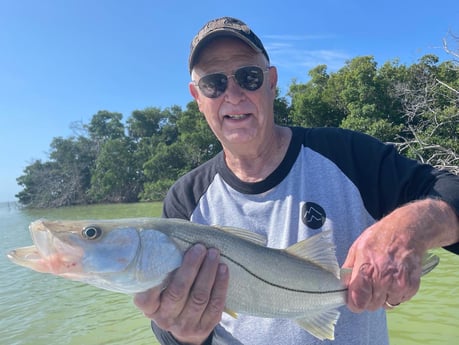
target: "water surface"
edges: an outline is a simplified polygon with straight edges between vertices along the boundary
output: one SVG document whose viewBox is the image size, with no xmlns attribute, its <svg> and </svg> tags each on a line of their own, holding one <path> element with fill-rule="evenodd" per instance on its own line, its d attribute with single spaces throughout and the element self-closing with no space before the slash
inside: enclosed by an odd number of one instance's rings
<svg viewBox="0 0 459 345">
<path fill-rule="evenodd" d="M 5 257 L 9 249 L 32 244 L 27 228 L 29 223 L 38 218 L 45 217 L 51 219 L 85 219 L 154 216 L 159 216 L 161 204 L 98 205 L 87 207 L 77 207 L 36 211 L 26 211 L 18 209 L 14 203 L 0 205 L 0 345 L 151 345 L 158 344 L 151 333 L 148 321 L 133 304 L 130 296 L 106 291 L 90 286 L 45 274 L 41 274 L 13 264 Z M 414 299 L 388 313 L 391 343 L 397 345 L 439 345 L 456 343 L 459 336 L 459 258 L 442 250 L 435 251 L 441 258 L 441 263 L 436 269 L 424 278 L 419 292 Z"/>
<path fill-rule="evenodd" d="M 28 224 L 33 220 L 44 217 L 51 219 L 87 219 L 150 216 L 158 216 L 160 212 L 160 204 L 100 205 L 88 207 L 77 207 L 38 211 L 21 211 L 13 204 L 0 204 L 0 344 L 11 345 L 145 345 L 158 344 L 149 328 L 149 322 L 133 304 L 131 296 L 103 290 L 77 282 L 70 281 L 47 274 L 41 274 L 13 264 L 5 257 L 9 249 L 32 244 L 28 230 Z"/>
</svg>

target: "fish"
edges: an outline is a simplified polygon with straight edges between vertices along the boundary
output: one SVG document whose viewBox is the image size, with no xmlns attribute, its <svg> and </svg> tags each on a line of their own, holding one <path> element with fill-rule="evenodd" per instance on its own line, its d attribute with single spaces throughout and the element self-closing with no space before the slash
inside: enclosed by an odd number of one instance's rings
<svg viewBox="0 0 459 345">
<path fill-rule="evenodd" d="M 186 249 L 197 243 L 220 250 L 220 260 L 229 267 L 229 283 L 225 311 L 236 318 L 238 313 L 267 318 L 289 318 L 318 339 L 334 340 L 334 329 L 340 315 L 338 308 L 346 304 L 347 289 L 344 276 L 349 276 L 350 269 L 340 269 L 336 257 L 332 230 L 324 230 L 285 249 L 278 249 L 266 247 L 266 237 L 248 230 L 230 227 L 198 224 L 187 220 L 160 218 L 126 218 L 103 220 L 52 220 L 40 219 L 31 223 L 29 228 L 34 245 L 11 250 L 6 256 L 14 263 L 42 273 L 48 273 L 68 279 L 82 282 L 107 290 L 128 294 L 139 293 L 167 283 L 168 275 L 180 266 Z M 423 274 L 430 272 L 439 263 L 439 257 L 429 253 L 424 259 Z"/>
</svg>

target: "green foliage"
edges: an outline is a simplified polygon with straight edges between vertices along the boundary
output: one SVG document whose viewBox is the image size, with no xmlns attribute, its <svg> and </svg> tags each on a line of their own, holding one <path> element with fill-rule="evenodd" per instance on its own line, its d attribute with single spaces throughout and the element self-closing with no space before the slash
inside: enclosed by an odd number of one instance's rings
<svg viewBox="0 0 459 345">
<path fill-rule="evenodd" d="M 25 205 L 32 205 L 35 207 L 54 207 L 88 203 L 89 199 L 86 192 L 90 186 L 90 181 L 91 171 L 96 155 L 93 147 L 88 139 L 83 137 L 75 138 L 73 137 L 66 139 L 55 137 L 51 144 L 50 161 L 43 163 L 38 160 L 26 167 L 22 176 L 17 179 L 19 185 L 24 188 L 17 196 L 20 202 Z"/>
<path fill-rule="evenodd" d="M 94 140 L 99 141 L 105 141 L 111 139 L 115 139 L 120 138 L 124 136 L 124 127 L 121 121 L 122 119 L 122 114 L 109 112 L 104 110 L 105 111 L 100 111 L 92 117 L 90 124 L 87 126 L 90 137 Z"/>
<path fill-rule="evenodd" d="M 163 200 L 166 195 L 168 190 L 173 184 L 176 181 L 172 179 L 162 179 L 155 182 L 149 182 L 145 183 L 144 187 L 144 191 L 140 194 L 140 198 L 144 201 L 148 201 Z"/>
<path fill-rule="evenodd" d="M 39 160 L 37 160 L 26 167 L 23 175 L 16 179 L 18 183 L 24 189 L 16 195 L 20 201 L 22 203 L 26 205 L 36 205 L 36 207 L 46 207 L 53 204 L 53 201 L 59 193 L 59 187 L 61 179 L 58 173 L 58 169 L 56 167 L 56 163 L 50 162 L 46 162 L 44 163 Z"/>
<path fill-rule="evenodd" d="M 291 125 L 291 121 L 289 116 L 290 108 L 289 103 L 286 97 L 281 97 L 279 93 L 279 89 L 277 89 L 276 92 L 276 98 L 274 101 L 274 115 L 275 119 L 274 119 L 276 123 L 283 126 L 287 126 Z"/>
<path fill-rule="evenodd" d="M 54 207 L 90 203 L 147 201 L 162 200 L 170 187 L 177 178 L 211 158 L 222 149 L 194 101 L 189 103 L 184 111 L 178 106 L 162 109 L 153 106 L 142 110 L 134 110 L 124 123 L 122 114 L 103 110 L 96 113 L 78 136 L 67 138 L 55 137 L 50 145 L 49 162 L 35 161 L 26 167 L 22 176 L 18 177 L 17 182 L 24 189 L 16 195 L 22 204 L 32 207 Z M 397 61 L 389 61 L 379 67 L 372 56 L 358 57 L 348 61 L 341 69 L 333 73 L 328 73 L 326 65 L 320 65 L 309 71 L 309 81 L 303 84 L 293 81 L 286 96 L 277 95 L 274 104 L 275 122 L 281 125 L 313 127 L 328 126 L 341 127 L 361 131 L 396 145 L 402 154 L 458 173 L 459 151 L 459 70 L 453 62 L 439 63 L 437 56 L 427 55 L 411 66 L 400 65 Z"/>
<path fill-rule="evenodd" d="M 108 139 L 102 147 L 96 159 L 91 179 L 91 186 L 89 190 L 89 194 L 92 200 L 96 202 L 128 202 L 137 201 L 139 191 L 140 191 L 142 178 L 141 167 L 135 157 L 135 144 L 128 138 Z"/>
<path fill-rule="evenodd" d="M 199 111 L 195 101 L 187 103 L 187 108 L 177 122 L 177 128 L 179 132 L 179 140 L 180 146 L 184 149 L 187 162 L 184 170 L 190 170 L 210 159 L 221 150 L 221 145 L 213 134 L 204 117 Z"/>
</svg>

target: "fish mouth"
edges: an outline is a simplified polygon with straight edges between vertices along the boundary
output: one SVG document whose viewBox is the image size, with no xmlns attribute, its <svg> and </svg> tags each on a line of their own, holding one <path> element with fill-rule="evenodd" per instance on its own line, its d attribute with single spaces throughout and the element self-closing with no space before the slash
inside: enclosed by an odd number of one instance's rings
<svg viewBox="0 0 459 345">
<path fill-rule="evenodd" d="M 19 265 L 26 267 L 31 268 L 39 272 L 46 273 L 50 271 L 44 263 L 43 257 L 38 250 L 36 246 L 27 246 L 29 247 L 24 247 L 12 250 L 6 255 L 10 260 Z"/>
<path fill-rule="evenodd" d="M 29 229 L 34 245 L 20 248 L 10 251 L 7 255 L 10 260 L 19 265 L 44 273 L 49 273 L 61 275 L 70 271 L 79 271 L 80 263 L 83 256 L 83 251 L 79 248 L 72 246 L 61 239 L 48 229 L 45 220 L 37 220 L 30 224 Z"/>
</svg>

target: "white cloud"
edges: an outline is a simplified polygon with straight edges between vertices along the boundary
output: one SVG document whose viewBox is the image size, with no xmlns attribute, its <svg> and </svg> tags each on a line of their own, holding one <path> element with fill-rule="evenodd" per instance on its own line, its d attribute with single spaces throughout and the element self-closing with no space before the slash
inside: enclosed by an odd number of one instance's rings
<svg viewBox="0 0 459 345">
<path fill-rule="evenodd" d="M 320 48 L 322 49 L 312 48 L 318 44 L 311 44 L 311 40 L 331 40 L 336 37 L 332 35 L 264 35 L 265 47 L 269 53 L 272 64 L 282 68 L 286 68 L 292 71 L 296 70 L 302 74 L 305 73 L 304 69 L 310 69 L 322 64 L 326 64 L 329 70 L 336 70 L 342 67 L 346 60 L 350 59 L 351 55 L 339 50 Z M 320 44 L 321 47 L 326 46 L 326 43 L 322 42 Z"/>
<path fill-rule="evenodd" d="M 346 61 L 353 57 L 344 51 L 337 49 L 327 48 L 327 45 L 332 46 L 334 41 L 337 37 L 333 35 L 325 35 L 264 35 L 263 38 L 265 47 L 269 54 L 272 65 L 278 67 L 279 75 L 279 85 L 282 91 L 286 91 L 293 78 L 300 82 L 306 82 L 308 78 L 308 71 L 320 65 L 326 64 L 328 72 L 333 72 L 338 70 L 343 67 Z"/>
</svg>

